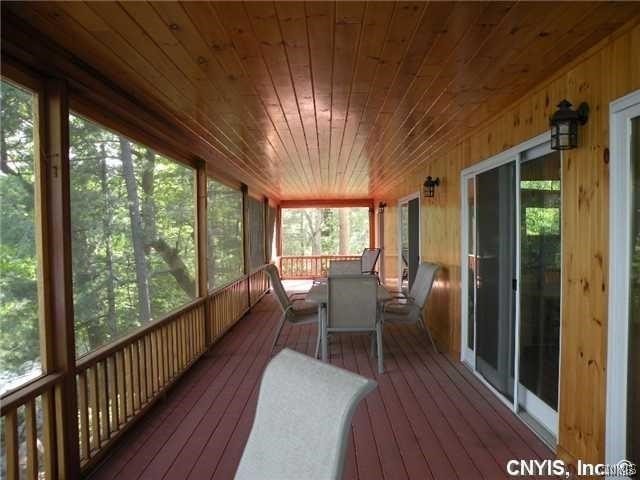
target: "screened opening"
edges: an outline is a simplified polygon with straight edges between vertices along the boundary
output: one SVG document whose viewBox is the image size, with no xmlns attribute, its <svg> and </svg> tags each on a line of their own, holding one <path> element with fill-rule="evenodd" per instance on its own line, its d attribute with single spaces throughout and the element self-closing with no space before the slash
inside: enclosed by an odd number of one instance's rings
<svg viewBox="0 0 640 480">
<path fill-rule="evenodd" d="M 193 169 L 172 161 L 143 145 L 132 141 L 73 113 L 70 118 L 71 208 L 74 309 L 75 317 L 76 349 L 78 356 L 91 351 L 181 306 L 196 297 L 195 264 L 195 173 Z"/>
<path fill-rule="evenodd" d="M 247 207 L 247 221 L 249 248 L 249 271 L 255 270 L 264 264 L 266 260 L 265 249 L 265 207 L 264 202 L 249 196 Z"/>
<path fill-rule="evenodd" d="M 207 225 L 208 231 L 208 283 L 210 289 L 221 287 L 238 278 L 244 274 L 243 228 L 243 213 L 242 206 L 243 196 L 241 191 L 227 186 L 214 180 L 208 179 L 208 186 Z"/>
<path fill-rule="evenodd" d="M 365 248 L 369 247 L 369 207 L 340 207 L 338 208 L 288 208 L 282 210 L 282 254 L 286 256 L 353 255 L 360 255 Z"/>
<path fill-rule="evenodd" d="M 18 387 L 42 374 L 40 338 L 39 286 L 40 270 L 38 246 L 39 242 L 38 211 L 39 192 L 37 186 L 38 173 L 37 140 L 38 117 L 37 112 L 37 96 L 29 90 L 4 80 L 0 81 L 0 100 L 1 104 L 0 125 L 1 156 L 0 171 L 0 295 L 0 394 Z"/>
</svg>

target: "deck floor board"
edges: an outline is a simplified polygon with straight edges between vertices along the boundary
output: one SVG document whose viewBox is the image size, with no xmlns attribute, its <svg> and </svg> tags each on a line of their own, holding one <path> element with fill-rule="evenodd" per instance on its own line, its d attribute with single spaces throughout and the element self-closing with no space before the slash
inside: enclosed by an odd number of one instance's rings
<svg viewBox="0 0 640 480">
<path fill-rule="evenodd" d="M 369 353 L 369 338 L 365 335 L 339 335 L 332 339 L 329 351 L 331 363 L 377 380 L 379 386 L 359 407 L 355 413 L 345 468 L 344 479 L 436 479 L 506 479 L 506 461 L 513 458 L 539 459 L 553 457 L 553 453 L 466 368 L 448 356 L 433 351 L 424 332 L 412 326 L 388 326 L 385 330 L 385 373 L 378 376 L 376 361 Z M 205 355 L 124 438 L 90 477 L 99 480 L 126 479 L 229 479 L 233 476 L 250 430 L 257 400 L 260 377 L 269 359 L 273 333 L 280 315 L 273 297 L 268 295 Z M 286 324 L 276 348 L 288 347 L 313 356 L 317 330 L 314 325 L 291 326 Z"/>
</svg>

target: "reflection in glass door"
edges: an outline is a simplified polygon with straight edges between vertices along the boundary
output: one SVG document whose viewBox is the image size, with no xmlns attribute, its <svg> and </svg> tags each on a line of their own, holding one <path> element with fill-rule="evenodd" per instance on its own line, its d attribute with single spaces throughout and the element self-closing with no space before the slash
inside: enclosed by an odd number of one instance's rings
<svg viewBox="0 0 640 480">
<path fill-rule="evenodd" d="M 558 400 L 560 333 L 561 251 L 561 159 L 560 152 L 535 149 L 523 153 L 520 168 L 520 273 L 519 299 L 520 303 L 519 336 L 519 376 L 520 388 L 518 396 L 520 406 L 552 432 L 555 425 Z"/>
</svg>

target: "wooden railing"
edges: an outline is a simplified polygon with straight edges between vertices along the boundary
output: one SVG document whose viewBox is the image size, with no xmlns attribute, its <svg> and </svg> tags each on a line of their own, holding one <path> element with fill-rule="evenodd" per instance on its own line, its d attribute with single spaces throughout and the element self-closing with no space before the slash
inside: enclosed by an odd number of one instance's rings
<svg viewBox="0 0 640 480">
<path fill-rule="evenodd" d="M 114 442 L 163 395 L 170 386 L 217 340 L 260 300 L 270 286 L 263 267 L 186 305 L 169 315 L 79 359 L 75 370 L 78 412 L 78 441 L 81 469 L 85 472 L 99 461 Z M 57 449 L 56 428 L 59 397 L 58 392 L 62 382 L 62 374 L 49 374 L 26 385 L 2 398 L 1 414 L 4 425 L 5 474 L 8 480 L 24 478 L 57 478 L 56 465 L 57 455 L 65 454 Z"/>
<path fill-rule="evenodd" d="M 279 262 L 280 274 L 283 279 L 311 279 L 326 276 L 331 261 L 350 260 L 357 260 L 362 257 L 359 255 L 323 255 L 319 256 L 281 256 Z"/>
<path fill-rule="evenodd" d="M 44 376 L 27 384 L 20 389 L 3 397 L 0 412 L 4 425 L 4 437 L 3 446 L 5 458 L 4 472 L 6 479 L 26 478 L 30 479 L 43 478 L 56 478 L 56 462 L 58 453 L 55 432 L 55 427 L 58 420 L 55 413 L 59 411 L 59 390 L 61 386 L 62 375 L 54 374 Z"/>
</svg>

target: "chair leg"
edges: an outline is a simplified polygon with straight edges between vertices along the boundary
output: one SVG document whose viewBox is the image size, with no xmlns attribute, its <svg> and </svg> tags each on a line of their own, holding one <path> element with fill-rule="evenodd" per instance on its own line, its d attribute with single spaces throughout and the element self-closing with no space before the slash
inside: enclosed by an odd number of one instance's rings
<svg viewBox="0 0 640 480">
<path fill-rule="evenodd" d="M 418 322 L 422 329 L 426 330 L 427 333 L 433 348 L 436 353 L 438 353 L 438 350 L 430 331 L 423 316 L 421 314 L 419 321 L 420 322 Z"/>
<path fill-rule="evenodd" d="M 383 345 L 383 327 L 381 322 L 378 322 L 376 326 L 376 340 L 377 346 L 378 368 L 378 373 L 380 374 L 384 373 Z"/>
<path fill-rule="evenodd" d="M 270 352 L 274 352 L 273 351 L 277 343 L 278 339 L 283 327 L 286 320 L 286 314 L 283 314 L 276 330 L 276 332 Z"/>
<path fill-rule="evenodd" d="M 376 348 L 376 338 L 374 333 L 370 333 L 370 355 L 372 358 L 375 354 Z"/>
<path fill-rule="evenodd" d="M 318 329 L 316 343 L 315 353 L 315 357 L 314 358 L 318 359 L 320 354 L 321 335 L 322 335 L 321 329 L 319 325 Z"/>
</svg>

